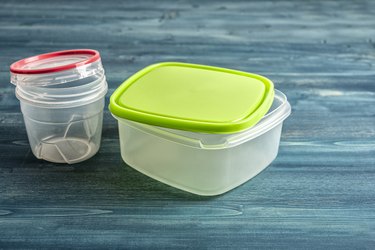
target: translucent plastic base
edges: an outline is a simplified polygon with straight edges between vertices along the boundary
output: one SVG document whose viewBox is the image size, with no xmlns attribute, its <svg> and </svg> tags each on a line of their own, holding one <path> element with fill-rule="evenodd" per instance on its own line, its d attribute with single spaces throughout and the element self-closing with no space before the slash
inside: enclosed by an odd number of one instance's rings
<svg viewBox="0 0 375 250">
<path fill-rule="evenodd" d="M 25 102 L 21 102 L 21 106 L 23 114 L 30 145 L 33 153 L 38 158 L 57 163 L 66 163 L 71 164 L 83 161 L 93 156 L 99 150 L 101 138 L 104 100 L 98 100 L 98 101 L 77 107 L 54 109 L 43 108 L 31 105 Z"/>
<path fill-rule="evenodd" d="M 120 121 L 119 127 L 121 146 L 121 154 L 123 159 L 128 165 L 141 172 L 153 178 L 171 186 L 193 193 L 201 195 L 216 195 L 224 193 L 244 183 L 259 173 L 271 163 L 277 155 L 282 125 L 281 123 L 267 132 L 253 139 L 234 147 L 218 149 L 211 149 L 197 148 L 189 146 L 146 133 L 125 123 Z"/>
<path fill-rule="evenodd" d="M 94 155 L 99 149 L 99 145 L 93 143 L 87 140 L 78 138 L 51 137 L 53 138 L 45 138 L 32 150 L 37 158 L 46 160 L 51 162 L 60 163 L 75 163 L 86 160 Z"/>
</svg>

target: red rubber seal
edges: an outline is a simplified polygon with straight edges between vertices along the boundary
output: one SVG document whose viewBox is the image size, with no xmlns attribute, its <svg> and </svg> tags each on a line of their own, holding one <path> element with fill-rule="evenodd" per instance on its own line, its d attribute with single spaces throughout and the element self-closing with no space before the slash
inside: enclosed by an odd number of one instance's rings
<svg viewBox="0 0 375 250">
<path fill-rule="evenodd" d="M 10 65 L 10 70 L 12 73 L 25 74 L 38 74 L 58 72 L 67 70 L 79 67 L 87 64 L 92 63 L 100 59 L 100 55 L 98 51 L 89 49 L 77 49 L 73 50 L 67 50 L 59 51 L 43 54 L 38 55 L 20 60 Z M 45 59 L 55 57 L 64 56 L 66 55 L 91 55 L 90 57 L 81 61 L 74 63 L 72 63 L 55 67 L 36 69 L 23 69 L 24 66 L 32 62 Z"/>
</svg>

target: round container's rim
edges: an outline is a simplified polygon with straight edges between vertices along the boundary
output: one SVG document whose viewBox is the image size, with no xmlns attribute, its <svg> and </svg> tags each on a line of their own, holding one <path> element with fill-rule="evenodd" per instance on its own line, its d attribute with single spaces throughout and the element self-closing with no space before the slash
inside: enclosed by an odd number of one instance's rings
<svg viewBox="0 0 375 250">
<path fill-rule="evenodd" d="M 41 74 L 58 72 L 67 70 L 75 68 L 92 63 L 100 59 L 100 55 L 98 51 L 90 49 L 75 49 L 71 50 L 66 50 L 58 51 L 42 54 L 37 55 L 30 57 L 22 59 L 11 64 L 10 69 L 11 73 L 22 74 Z M 55 67 L 36 69 L 22 69 L 22 67 L 32 62 L 44 59 L 68 55 L 81 55 L 79 54 L 92 55 L 88 58 L 77 62 L 68 64 Z"/>
</svg>

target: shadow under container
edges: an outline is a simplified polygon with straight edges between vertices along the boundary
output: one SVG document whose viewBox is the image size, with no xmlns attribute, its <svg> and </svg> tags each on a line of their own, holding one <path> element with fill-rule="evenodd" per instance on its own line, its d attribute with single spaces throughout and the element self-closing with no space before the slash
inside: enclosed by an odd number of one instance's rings
<svg viewBox="0 0 375 250">
<path fill-rule="evenodd" d="M 16 85 L 16 95 L 20 102 L 21 109 L 24 119 L 30 146 L 34 155 L 39 159 L 43 159 L 52 162 L 74 164 L 85 160 L 96 154 L 100 147 L 104 104 L 104 98 L 107 91 L 107 84 L 99 53 L 94 50 L 82 49 L 84 50 L 71 50 L 48 53 L 21 60 L 11 65 L 11 82 Z"/>
<path fill-rule="evenodd" d="M 110 109 L 114 117 L 118 120 L 121 152 L 122 158 L 129 166 L 150 177 L 176 188 L 196 194 L 208 196 L 222 194 L 246 182 L 266 168 L 277 157 L 283 121 L 290 115 L 291 108 L 284 94 L 274 89 L 271 81 L 259 75 L 208 66 L 179 63 L 160 63 L 143 69 L 123 83 L 111 97 Z"/>
</svg>

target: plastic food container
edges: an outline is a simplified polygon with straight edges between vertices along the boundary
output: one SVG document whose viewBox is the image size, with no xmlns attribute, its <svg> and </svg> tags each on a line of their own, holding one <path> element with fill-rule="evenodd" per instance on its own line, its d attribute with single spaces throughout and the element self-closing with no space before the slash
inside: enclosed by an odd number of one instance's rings
<svg viewBox="0 0 375 250">
<path fill-rule="evenodd" d="M 11 76 L 11 81 L 16 87 L 16 95 L 20 102 L 29 141 L 33 153 L 37 158 L 58 163 L 75 163 L 83 161 L 93 156 L 98 150 L 100 146 L 104 103 L 104 97 L 107 91 L 107 84 L 99 53 L 94 50 L 82 49 L 61 51 L 38 55 L 15 62 L 10 66 Z"/>
<path fill-rule="evenodd" d="M 112 95 L 109 108 L 118 122 L 122 158 L 131 167 L 153 178 L 171 186 L 199 195 L 217 195 L 228 191 L 244 183 L 259 173 L 271 163 L 277 155 L 283 121 L 289 116 L 291 108 L 284 94 L 274 89 L 271 81 L 259 75 L 208 66 L 180 63 L 161 63 L 147 67 L 126 80 Z"/>
</svg>

